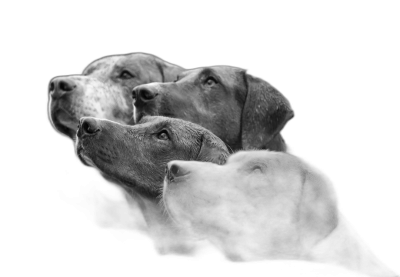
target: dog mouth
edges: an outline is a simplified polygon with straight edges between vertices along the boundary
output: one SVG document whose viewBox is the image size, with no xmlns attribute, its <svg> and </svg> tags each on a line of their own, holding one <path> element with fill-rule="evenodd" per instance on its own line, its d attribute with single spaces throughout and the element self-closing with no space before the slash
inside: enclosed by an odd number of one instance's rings
<svg viewBox="0 0 400 277">
<path fill-rule="evenodd" d="M 212 224 L 208 223 L 201 219 L 193 216 L 193 218 L 191 219 L 182 213 L 177 207 L 177 203 L 172 197 L 167 194 L 166 188 L 164 188 L 164 203 L 168 213 L 175 222 L 188 228 L 194 230 L 199 233 L 203 235 L 209 234 L 204 230 L 213 230 L 221 234 L 226 235 L 230 232 L 224 228 L 216 226 Z M 173 183 L 180 179 L 185 178 L 185 175 L 189 175 L 190 171 L 185 174 L 184 176 L 180 177 L 173 177 L 171 173 L 167 170 L 166 178 L 165 182 L 167 182 L 169 188 L 172 182 Z M 201 228 L 194 227 L 194 225 L 201 226 Z"/>
<path fill-rule="evenodd" d="M 83 164 L 87 166 L 94 167 L 95 167 L 95 165 L 91 158 L 87 155 L 86 151 L 82 144 L 81 140 L 79 138 L 75 138 L 77 139 L 76 144 L 76 153 L 78 157 Z"/>
<path fill-rule="evenodd" d="M 165 197 L 164 200 L 165 206 L 167 210 L 168 213 L 175 222 L 186 227 L 190 229 L 194 229 L 193 226 L 192 221 L 177 209 L 175 204 L 172 198 L 170 197 Z"/>
<path fill-rule="evenodd" d="M 175 222 L 190 229 L 194 230 L 199 233 L 205 235 L 209 234 L 210 233 L 203 230 L 213 230 L 217 232 L 218 233 L 225 235 L 229 234 L 229 231 L 224 228 L 213 225 L 206 222 L 205 221 L 198 218 L 195 218 L 192 220 L 179 211 L 174 202 L 170 197 L 166 197 L 164 200 L 165 206 L 169 215 L 170 215 Z M 203 227 L 202 228 L 198 228 L 194 227 L 193 221 L 195 221 L 197 226 L 198 225 Z"/>
<path fill-rule="evenodd" d="M 51 112 L 49 118 L 51 124 L 55 129 L 63 134 L 73 138 L 77 130 L 77 128 L 78 120 L 77 120 L 65 111 L 63 110 L 58 110 L 55 112 Z"/>
</svg>

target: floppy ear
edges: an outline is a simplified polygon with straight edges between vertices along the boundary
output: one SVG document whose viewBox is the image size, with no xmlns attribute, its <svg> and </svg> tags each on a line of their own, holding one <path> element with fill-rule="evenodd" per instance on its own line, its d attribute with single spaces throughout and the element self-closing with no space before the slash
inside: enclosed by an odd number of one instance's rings
<svg viewBox="0 0 400 277">
<path fill-rule="evenodd" d="M 298 213 L 299 219 L 298 221 L 300 234 L 303 239 L 303 244 L 310 246 L 316 243 L 327 236 L 337 227 L 339 214 L 338 215 L 336 196 L 332 186 L 329 181 L 325 177 L 318 173 L 312 172 L 306 170 L 303 177 L 303 182 L 301 198 L 300 200 Z"/>
<path fill-rule="evenodd" d="M 268 83 L 261 79 L 245 73 L 245 78 L 247 85 L 247 93 L 242 116 L 242 145 L 243 149 L 264 149 L 269 148 L 268 145 L 283 128 L 287 122 L 295 115 L 287 99 L 278 91 Z"/>
<path fill-rule="evenodd" d="M 200 149 L 196 159 L 198 161 L 210 162 L 218 164 L 225 164 L 229 154 L 227 149 L 225 145 L 219 138 L 214 135 L 209 134 L 208 132 L 204 132 L 201 136 L 200 143 Z"/>
<path fill-rule="evenodd" d="M 170 63 L 167 62 L 161 59 L 158 59 L 157 62 L 162 78 L 162 82 L 172 82 L 176 80 L 178 75 L 185 69 L 177 65 Z"/>
</svg>

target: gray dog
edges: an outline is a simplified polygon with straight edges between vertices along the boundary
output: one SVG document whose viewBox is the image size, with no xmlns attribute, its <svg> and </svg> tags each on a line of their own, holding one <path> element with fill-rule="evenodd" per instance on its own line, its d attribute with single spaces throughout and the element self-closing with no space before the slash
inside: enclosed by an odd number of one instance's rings
<svg viewBox="0 0 400 277">
<path fill-rule="evenodd" d="M 147 223 L 149 232 L 155 241 L 157 250 L 162 253 L 171 252 L 187 252 L 193 250 L 192 240 L 188 238 L 184 230 L 180 230 L 176 226 L 164 212 L 163 207 L 159 203 L 167 162 L 174 160 L 191 160 L 224 164 L 228 156 L 228 151 L 224 143 L 217 137 L 209 131 L 200 126 L 183 120 L 163 117 L 146 117 L 137 125 L 132 126 L 124 125 L 109 121 L 92 118 L 82 118 L 77 134 L 76 151 L 83 163 L 97 168 L 107 178 L 122 185 L 138 202 Z"/>
<path fill-rule="evenodd" d="M 62 76 L 54 78 L 50 83 L 50 89 L 48 109 L 50 121 L 56 131 L 74 141 L 80 117 L 89 116 L 107 119 L 126 124 L 133 124 L 133 112 L 131 92 L 135 86 L 152 82 L 170 82 L 176 79 L 177 75 L 185 69 L 165 61 L 153 55 L 141 53 L 135 53 L 127 55 L 118 55 L 102 58 L 88 65 L 81 75 Z M 142 230 L 143 226 L 140 212 L 129 195 L 126 195 L 126 200 L 117 201 L 112 200 L 101 194 L 97 194 L 97 204 L 98 223 L 102 228 Z"/>
<path fill-rule="evenodd" d="M 376 258 L 353 230 L 339 210 L 333 186 L 327 178 L 316 169 L 298 158 L 289 154 L 270 151 L 242 151 L 230 156 L 225 165 L 219 166 L 214 164 L 191 161 L 173 161 L 168 164 L 169 168 L 163 191 L 164 203 L 169 214 L 181 227 L 194 233 L 200 238 L 206 238 L 219 248 L 232 260 L 250 261 L 267 259 L 272 260 L 282 259 L 311 261 L 339 265 L 371 276 L 392 277 L 397 276 Z"/>
<path fill-rule="evenodd" d="M 286 145 L 280 134 L 285 125 L 294 115 L 288 101 L 279 91 L 263 80 L 248 74 L 243 69 L 227 66 L 213 66 L 188 70 L 180 73 L 176 81 L 172 83 L 140 85 L 133 90 L 136 122 L 144 115 L 160 115 L 184 119 L 198 124 L 210 130 L 224 141 L 232 150 L 247 149 L 268 149 L 278 151 L 286 151 Z"/>
</svg>

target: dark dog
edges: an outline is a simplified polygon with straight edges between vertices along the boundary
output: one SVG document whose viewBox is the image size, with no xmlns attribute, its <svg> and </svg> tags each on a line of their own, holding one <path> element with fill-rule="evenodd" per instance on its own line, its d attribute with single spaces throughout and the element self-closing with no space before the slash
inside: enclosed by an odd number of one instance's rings
<svg viewBox="0 0 400 277">
<path fill-rule="evenodd" d="M 176 160 L 186 160 L 205 161 L 220 164 L 225 163 L 228 155 L 228 151 L 224 143 L 217 137 L 209 131 L 195 124 L 183 120 L 163 117 L 149 117 L 143 119 L 140 124 L 134 126 L 122 125 L 111 121 L 92 118 L 82 118 L 78 129 L 76 147 L 78 156 L 86 164 L 96 167 L 106 176 L 119 183 L 128 191 L 132 191 L 134 196 L 138 201 L 148 225 L 150 234 L 156 239 L 156 246 L 160 252 L 179 251 L 187 251 L 191 248 L 188 244 L 183 233 L 176 228 L 165 214 L 158 202 L 158 197 L 161 195 L 166 166 L 169 161 Z"/>
<path fill-rule="evenodd" d="M 109 119 L 118 122 L 128 124 L 133 123 L 132 116 L 132 109 L 131 90 L 138 85 L 153 82 L 169 82 L 175 80 L 178 73 L 184 70 L 181 67 L 167 62 L 153 55 L 142 53 L 130 53 L 132 54 L 107 56 L 99 59 L 91 63 L 82 73 L 84 74 L 63 76 L 56 77 L 51 80 L 49 86 L 49 100 L 48 107 L 50 120 L 55 129 L 68 136 L 74 139 L 80 117 L 90 116 Z"/>
<path fill-rule="evenodd" d="M 287 99 L 271 85 L 260 79 L 247 74 L 244 69 L 226 66 L 216 66 L 189 70 L 180 73 L 178 79 L 172 83 L 143 85 L 136 87 L 133 91 L 135 110 L 135 120 L 139 121 L 144 115 L 160 115 L 184 119 L 198 124 L 208 129 L 224 141 L 232 150 L 247 149 L 267 149 L 279 151 L 286 151 L 286 145 L 280 134 L 287 121 L 292 118 L 294 114 Z"/>
<path fill-rule="evenodd" d="M 191 161 L 174 161 L 169 163 L 168 176 L 165 180 L 163 194 L 164 202 L 170 215 L 187 230 L 190 229 L 199 236 L 208 239 L 221 249 L 232 260 L 293 259 L 335 264 L 373 276 L 397 276 L 378 260 L 351 229 L 344 218 L 338 210 L 335 193 L 332 184 L 318 171 L 297 157 L 288 154 L 268 151 L 243 151 L 230 156 L 226 164 L 222 166 Z"/>
<path fill-rule="evenodd" d="M 103 118 L 126 124 L 133 124 L 133 112 L 131 92 L 135 86 L 152 82 L 169 82 L 175 80 L 177 75 L 185 69 L 162 60 L 156 56 L 140 53 L 134 53 L 127 55 L 121 55 L 105 57 L 92 63 L 83 71 L 83 75 L 66 76 L 54 78 L 50 83 L 50 91 L 48 109 L 50 121 L 56 131 L 73 140 L 75 137 L 80 117 L 89 116 Z M 141 222 L 140 212 L 129 196 L 117 196 L 122 192 L 116 192 L 113 200 L 105 193 L 97 193 L 97 219 L 99 226 L 109 229 L 128 229 L 141 230 L 143 226 Z M 112 188 L 107 188 L 108 192 L 112 192 Z"/>
</svg>

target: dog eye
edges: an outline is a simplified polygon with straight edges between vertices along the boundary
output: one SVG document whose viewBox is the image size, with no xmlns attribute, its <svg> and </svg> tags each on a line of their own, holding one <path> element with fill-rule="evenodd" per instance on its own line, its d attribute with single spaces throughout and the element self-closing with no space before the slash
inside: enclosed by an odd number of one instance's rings
<svg viewBox="0 0 400 277">
<path fill-rule="evenodd" d="M 135 77 L 129 72 L 130 71 L 125 70 L 124 70 L 120 73 L 119 78 L 124 79 L 130 79 Z"/>
<path fill-rule="evenodd" d="M 175 84 L 178 80 L 179 82 L 179 76 L 177 76 L 177 77 L 174 81 Z"/>
<path fill-rule="evenodd" d="M 263 173 L 263 172 L 261 168 L 262 167 L 256 166 L 254 167 L 253 167 L 250 173 L 251 174 L 258 175 Z"/>
<path fill-rule="evenodd" d="M 168 135 L 167 131 L 164 130 L 162 131 L 161 132 L 157 134 L 157 138 L 161 140 L 167 140 L 169 139 L 169 135 Z"/>
<path fill-rule="evenodd" d="M 208 77 L 205 82 L 206 85 L 208 86 L 212 86 L 218 83 L 215 78 L 211 77 Z"/>
</svg>

